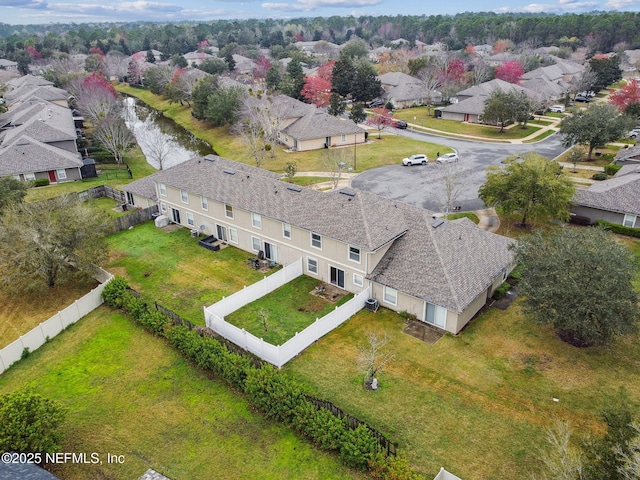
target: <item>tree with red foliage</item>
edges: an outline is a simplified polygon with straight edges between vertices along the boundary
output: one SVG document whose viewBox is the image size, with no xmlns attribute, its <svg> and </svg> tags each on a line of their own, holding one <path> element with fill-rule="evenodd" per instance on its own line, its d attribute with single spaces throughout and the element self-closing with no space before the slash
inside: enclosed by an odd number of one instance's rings
<svg viewBox="0 0 640 480">
<path fill-rule="evenodd" d="M 495 70 L 496 78 L 514 84 L 518 84 L 524 72 L 522 65 L 516 60 L 506 62 L 496 67 Z"/>
<path fill-rule="evenodd" d="M 630 113 L 629 110 L 637 111 L 640 106 L 640 85 L 636 79 L 632 79 L 631 81 L 610 95 L 609 102 L 625 113 Z"/>
<path fill-rule="evenodd" d="M 253 70 L 253 80 L 259 81 L 265 79 L 267 73 L 273 64 L 264 56 L 260 56 L 255 62 L 255 66 Z"/>
<path fill-rule="evenodd" d="M 458 58 L 447 62 L 446 66 L 437 73 L 436 77 L 440 86 L 440 90 L 445 100 L 447 100 L 458 92 L 467 81 L 466 70 L 464 62 L 462 59 Z"/>
<path fill-rule="evenodd" d="M 98 73 L 93 73 L 83 79 L 77 84 L 70 85 L 69 89 L 75 96 L 79 108 L 91 123 L 95 126 L 105 119 L 112 116 L 119 108 L 118 95 L 112 84 L 107 81 Z"/>
<path fill-rule="evenodd" d="M 89 54 L 95 54 L 104 57 L 105 55 L 103 51 L 98 47 L 91 47 L 89 50 Z"/>
<path fill-rule="evenodd" d="M 471 45 L 467 45 L 467 46 L 464 51 L 466 51 L 464 52 L 470 56 L 470 57 L 475 58 L 477 55 L 476 51 L 474 46 L 470 44 Z"/>
<path fill-rule="evenodd" d="M 31 46 L 27 46 L 26 51 L 29 56 L 34 60 L 39 60 L 42 56 L 41 54 L 35 47 Z"/>
<path fill-rule="evenodd" d="M 333 69 L 336 62 L 335 60 L 332 60 L 320 66 L 317 72 L 317 76 L 331 82 L 333 73 Z"/>
<path fill-rule="evenodd" d="M 387 125 L 392 125 L 394 120 L 392 114 L 392 112 L 383 107 L 373 108 L 374 115 L 367 118 L 366 124 L 376 127 L 378 131 L 378 139 L 382 138 L 381 137 L 381 132 Z"/>
<path fill-rule="evenodd" d="M 512 43 L 507 40 L 501 39 L 494 44 L 493 51 L 493 55 L 503 53 L 510 49 L 512 45 Z"/>
<path fill-rule="evenodd" d="M 331 93 L 331 82 L 318 76 L 311 76 L 309 77 L 305 77 L 305 82 L 301 92 L 302 97 L 319 107 L 325 107 L 329 105 Z"/>
</svg>

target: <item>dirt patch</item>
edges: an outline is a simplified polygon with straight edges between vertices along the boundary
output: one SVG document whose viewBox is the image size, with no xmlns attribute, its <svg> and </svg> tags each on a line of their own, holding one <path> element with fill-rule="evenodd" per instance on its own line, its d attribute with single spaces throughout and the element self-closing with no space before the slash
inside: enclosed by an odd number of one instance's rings
<svg viewBox="0 0 640 480">
<path fill-rule="evenodd" d="M 324 299 L 332 303 L 336 303 L 345 296 L 347 292 L 335 286 L 328 284 L 322 283 L 309 293 L 310 294 Z"/>
<path fill-rule="evenodd" d="M 501 299 L 492 301 L 491 306 L 502 310 L 506 310 L 516 299 L 518 295 L 517 285 L 512 285 L 511 287 Z"/>
<path fill-rule="evenodd" d="M 430 345 L 435 345 L 439 339 L 443 337 L 445 332 L 418 320 L 408 319 L 403 332 L 420 340 Z"/>
</svg>

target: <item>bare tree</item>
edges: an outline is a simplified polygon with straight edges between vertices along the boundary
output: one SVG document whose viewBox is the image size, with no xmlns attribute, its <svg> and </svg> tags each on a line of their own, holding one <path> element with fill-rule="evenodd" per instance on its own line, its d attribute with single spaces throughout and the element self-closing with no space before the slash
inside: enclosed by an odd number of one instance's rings
<svg viewBox="0 0 640 480">
<path fill-rule="evenodd" d="M 74 79 L 69 86 L 69 90 L 75 98 L 78 107 L 89 121 L 96 127 L 103 120 L 112 117 L 118 116 L 122 107 L 116 92 L 107 82 L 102 81 L 88 82 L 87 77 Z"/>
<path fill-rule="evenodd" d="M 262 141 L 265 152 L 269 150 L 271 158 L 275 158 L 275 146 L 278 142 L 278 136 L 283 126 L 284 115 L 287 107 L 284 101 L 280 97 L 272 98 L 267 96 L 257 95 L 250 95 L 245 98 L 242 110 L 241 116 L 247 122 L 253 125 L 251 128 L 253 134 L 257 135 L 258 131 L 262 136 Z M 257 145 L 257 139 L 247 144 L 250 146 L 253 144 Z"/>
<path fill-rule="evenodd" d="M 94 137 L 103 145 L 105 149 L 111 153 L 119 164 L 123 164 L 123 159 L 124 153 L 134 141 L 134 136 L 127 126 L 123 118 L 118 115 L 113 115 L 101 121 L 95 128 L 93 132 Z"/>
<path fill-rule="evenodd" d="M 105 72 L 109 77 L 114 77 L 119 80 L 127 76 L 129 63 L 129 57 L 119 52 L 115 51 L 111 51 L 104 57 Z"/>
<path fill-rule="evenodd" d="M 264 131 L 260 122 L 256 117 L 248 117 L 244 121 L 238 122 L 233 128 L 238 132 L 242 141 L 247 147 L 257 167 L 260 167 L 266 155 L 266 148 Z"/>
<path fill-rule="evenodd" d="M 636 480 L 640 479 L 640 425 L 634 422 L 630 424 L 635 432 L 635 436 L 630 439 L 626 446 L 628 451 L 627 453 L 619 444 L 616 448 L 616 454 L 621 461 L 621 464 L 618 468 L 618 472 L 623 478 L 631 480 Z"/>
<path fill-rule="evenodd" d="M 475 86 L 485 82 L 491 78 L 492 74 L 492 69 L 484 60 L 480 59 L 475 59 L 471 64 L 470 76 L 471 84 Z"/>
<path fill-rule="evenodd" d="M 418 71 L 418 76 L 424 88 L 425 99 L 425 103 L 427 107 L 427 115 L 431 115 L 431 108 L 434 102 L 435 97 L 439 94 L 437 90 L 440 86 L 440 82 L 437 74 L 435 70 L 432 66 L 428 66 Z"/>
<path fill-rule="evenodd" d="M 325 171 L 330 176 L 333 187 L 333 190 L 337 188 L 341 179 L 343 172 L 347 170 L 350 157 L 350 150 L 343 148 L 333 148 L 331 149 L 325 149 L 322 155 L 322 164 Z"/>
<path fill-rule="evenodd" d="M 163 170 L 165 163 L 168 158 L 175 150 L 175 145 L 170 137 L 158 127 L 150 123 L 148 118 L 145 128 L 138 130 L 137 139 L 139 144 L 146 157 L 151 159 L 157 166 L 159 170 Z"/>
<path fill-rule="evenodd" d="M 576 93 L 588 90 L 590 90 L 597 81 L 598 75 L 588 64 L 583 71 L 579 74 L 573 77 L 570 84 L 571 85 L 570 89 L 571 93 Z"/>
<path fill-rule="evenodd" d="M 531 479 L 542 480 L 581 480 L 584 478 L 583 473 L 583 463 L 580 454 L 570 447 L 571 429 L 568 423 L 557 421 L 553 428 L 547 431 L 547 440 L 550 446 L 548 451 L 540 450 L 540 459 L 543 464 L 543 469 L 538 475 L 531 475 Z"/>
<path fill-rule="evenodd" d="M 441 209 L 445 219 L 455 208 L 455 203 L 458 199 L 460 195 L 465 189 L 465 183 L 463 180 L 462 170 L 458 162 L 454 163 L 448 163 L 438 164 L 440 170 L 443 178 L 437 187 L 438 195 L 440 199 Z"/>
<path fill-rule="evenodd" d="M 358 350 L 357 364 L 364 374 L 364 383 L 366 388 L 370 389 L 375 388 L 374 381 L 376 374 L 380 373 L 383 369 L 394 357 L 393 353 L 385 349 L 389 342 L 387 337 L 378 333 L 369 331 L 366 335 L 367 339 L 367 345 L 361 346 Z"/>
</svg>

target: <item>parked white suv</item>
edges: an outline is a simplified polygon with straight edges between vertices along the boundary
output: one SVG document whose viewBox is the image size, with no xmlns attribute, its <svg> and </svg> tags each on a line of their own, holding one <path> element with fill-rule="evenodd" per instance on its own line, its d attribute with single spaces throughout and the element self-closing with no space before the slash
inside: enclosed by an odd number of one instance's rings
<svg viewBox="0 0 640 480">
<path fill-rule="evenodd" d="M 457 153 L 447 153 L 442 155 L 435 161 L 439 164 L 450 163 L 457 162 L 459 159 Z"/>
<path fill-rule="evenodd" d="M 565 107 L 562 105 L 551 105 L 549 108 L 550 113 L 551 112 L 558 113 L 564 113 L 565 111 Z"/>
<path fill-rule="evenodd" d="M 422 165 L 426 165 L 429 161 L 427 155 L 423 154 L 414 154 L 409 157 L 402 160 L 402 166 Z"/>
<path fill-rule="evenodd" d="M 626 135 L 630 138 L 635 139 L 636 139 L 640 133 L 640 127 L 636 127 Z"/>
</svg>

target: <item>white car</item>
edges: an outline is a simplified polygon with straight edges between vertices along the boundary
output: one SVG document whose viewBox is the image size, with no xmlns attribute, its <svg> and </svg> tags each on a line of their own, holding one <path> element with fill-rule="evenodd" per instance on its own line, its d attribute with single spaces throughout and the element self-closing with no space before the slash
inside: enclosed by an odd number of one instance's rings
<svg viewBox="0 0 640 480">
<path fill-rule="evenodd" d="M 457 153 L 447 153 L 437 158 L 436 162 L 440 164 L 458 162 L 459 158 Z"/>
<path fill-rule="evenodd" d="M 550 113 L 551 112 L 558 113 L 564 113 L 565 111 L 565 107 L 562 105 L 551 105 L 549 108 Z"/>
<path fill-rule="evenodd" d="M 640 127 L 637 127 L 635 128 L 627 134 L 628 137 L 634 139 L 636 139 L 640 133 Z"/>
<path fill-rule="evenodd" d="M 409 157 L 402 160 L 402 166 L 422 165 L 426 165 L 429 161 L 427 155 L 423 154 L 414 154 Z"/>
</svg>

